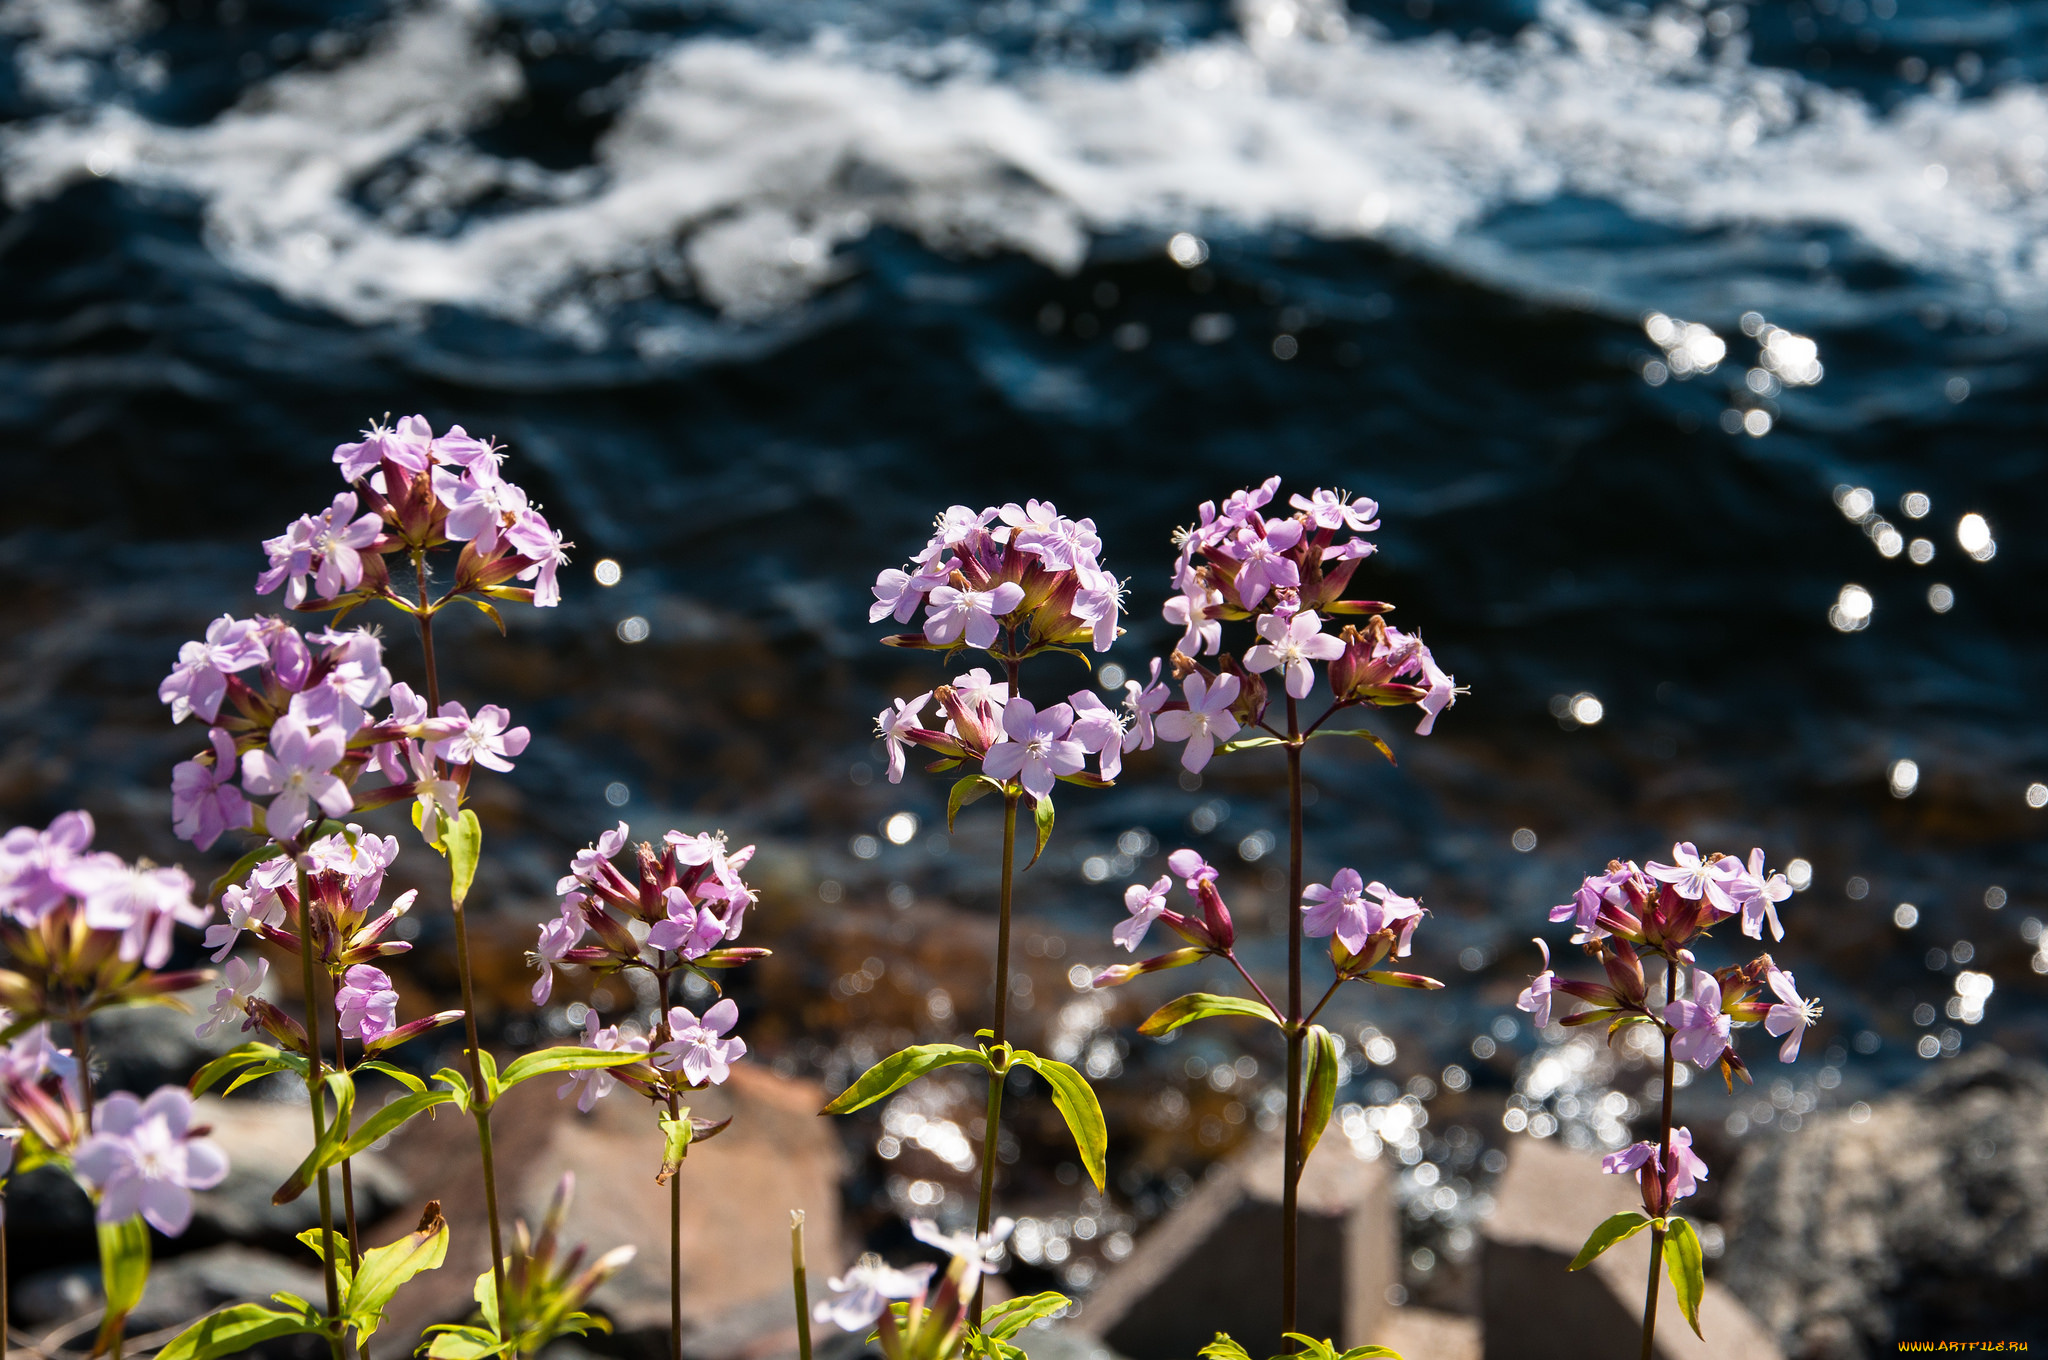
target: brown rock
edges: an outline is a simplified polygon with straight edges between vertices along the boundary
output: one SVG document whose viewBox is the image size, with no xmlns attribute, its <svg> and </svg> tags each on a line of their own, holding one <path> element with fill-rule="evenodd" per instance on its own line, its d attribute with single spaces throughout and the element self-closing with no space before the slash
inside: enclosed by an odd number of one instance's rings
<svg viewBox="0 0 2048 1360">
<path fill-rule="evenodd" d="M 1517 1139 L 1496 1195 L 1496 1209 L 1486 1224 L 1481 1286 L 1485 1355 L 1491 1360 L 1584 1360 L 1585 1356 L 1635 1354 L 1640 1342 L 1650 1236 L 1648 1231 L 1612 1249 L 1590 1268 L 1573 1273 L 1566 1269 L 1589 1233 L 1608 1216 L 1641 1206 L 1633 1179 L 1603 1174 L 1595 1157 L 1529 1138 Z M 1663 1360 L 1780 1360 L 1777 1345 L 1733 1295 L 1709 1280 L 1699 1314 L 1704 1341 L 1693 1335 L 1680 1312 L 1667 1275 L 1660 1285 L 1656 1351 Z"/>
<path fill-rule="evenodd" d="M 832 1124 L 816 1114 L 828 1097 L 812 1083 L 784 1078 L 758 1065 L 740 1064 L 726 1085 L 701 1093 L 690 1103 L 694 1114 L 734 1120 L 718 1137 L 692 1148 L 678 1178 L 683 1192 L 682 1251 L 685 1356 L 692 1360 L 732 1360 L 795 1349 L 789 1269 L 789 1210 L 805 1210 L 809 1271 L 815 1283 L 844 1268 L 839 1189 L 845 1158 Z M 563 1173 L 574 1172 L 577 1184 L 563 1239 L 587 1244 L 593 1254 L 630 1243 L 639 1253 L 593 1300 L 628 1350 L 664 1351 L 669 1323 L 669 1191 L 654 1182 L 662 1148 L 654 1110 L 627 1087 L 618 1088 L 586 1116 L 554 1098 L 554 1081 L 543 1077 L 515 1089 L 494 1112 L 492 1125 L 504 1232 L 509 1246 L 514 1218 L 537 1222 Z M 467 1117 L 444 1115 L 434 1122 L 417 1121 L 396 1153 L 415 1184 L 441 1197 L 453 1231 L 448 1264 L 400 1292 L 392 1310 L 388 1349 L 434 1322 L 460 1320 L 470 1311 L 473 1282 L 489 1265 L 488 1241 L 473 1124 Z M 382 1242 L 412 1226 L 395 1219 L 370 1238 Z"/>
<path fill-rule="evenodd" d="M 1385 1314 L 1376 1343 L 1393 1349 L 1408 1360 L 1481 1360 L 1483 1347 L 1478 1319 L 1416 1307 L 1393 1308 Z"/>
<path fill-rule="evenodd" d="M 1278 1302 L 1281 1249 L 1282 1151 L 1276 1142 L 1263 1142 L 1216 1166 L 1192 1196 L 1147 1233 L 1130 1258 L 1111 1271 L 1084 1307 L 1076 1328 L 1135 1360 L 1185 1360 L 1223 1330 L 1260 1355 L 1283 1350 Z M 1340 1139 L 1327 1140 L 1307 1164 L 1301 1186 L 1299 1330 L 1346 1346 L 1374 1342 L 1388 1312 L 1387 1289 L 1397 1280 L 1397 1239 L 1390 1192 L 1391 1173 L 1385 1161 L 1360 1161 Z"/>
</svg>

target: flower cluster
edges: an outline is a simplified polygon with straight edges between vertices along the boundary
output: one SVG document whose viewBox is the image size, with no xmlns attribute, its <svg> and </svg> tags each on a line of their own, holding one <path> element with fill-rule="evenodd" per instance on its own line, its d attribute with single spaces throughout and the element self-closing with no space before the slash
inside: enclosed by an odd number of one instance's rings
<svg viewBox="0 0 2048 1360">
<path fill-rule="evenodd" d="M 174 925 L 199 926 L 210 917 L 210 909 L 192 902 L 193 882 L 182 869 L 126 861 L 111 853 L 90 849 L 95 827 L 89 813 L 74 811 L 59 815 L 47 828 L 15 827 L 0 838 L 0 942 L 8 956 L 8 966 L 0 969 L 0 1005 L 26 1020 L 61 1019 L 72 1022 L 106 1006 L 158 999 L 204 979 L 205 973 L 157 973 L 169 959 Z"/>
<path fill-rule="evenodd" d="M 536 1006 L 550 1000 L 557 966 L 580 965 L 602 974 L 636 967 L 654 974 L 665 992 L 671 974 L 686 971 L 710 981 L 702 970 L 730 968 L 766 956 L 767 950 L 735 945 L 755 895 L 740 875 L 755 853 L 751 845 L 729 852 L 721 834 L 667 831 L 659 848 L 645 841 L 636 846 L 632 878 L 612 861 L 626 848 L 629 828 L 623 821 L 576 856 L 556 887 L 563 900 L 561 914 L 540 927 L 537 949 L 529 956 L 541 972 L 531 992 Z M 745 1041 L 729 1034 L 738 1017 L 736 1003 L 723 998 L 701 1015 L 675 1005 L 656 1015 L 651 1039 L 600 1023 L 594 1011 L 586 1018 L 585 1047 L 648 1054 L 648 1062 L 573 1073 L 558 1090 L 563 1099 L 575 1091 L 579 1109 L 587 1111 L 621 1080 L 651 1097 L 726 1081 L 732 1063 L 746 1052 Z"/>
<path fill-rule="evenodd" d="M 890 782 L 901 782 L 910 745 L 922 746 L 939 756 L 927 768 L 935 772 L 953 769 L 970 760 L 980 762 L 982 773 L 1001 784 L 1014 781 L 1035 799 L 1046 798 L 1057 780 L 1104 787 L 1120 774 L 1122 752 L 1133 743 L 1134 708 L 1119 714 L 1088 689 L 1076 690 L 1066 701 L 1040 708 L 1020 696 L 1012 696 L 1008 683 L 994 680 L 986 669 L 977 668 L 932 691 L 908 700 L 896 700 L 877 717 L 877 730 L 888 750 L 887 771 Z M 944 716 L 939 728 L 924 727 L 924 708 L 935 700 Z M 1091 776 L 1083 768 L 1089 756 L 1097 758 L 1097 772 Z"/>
<path fill-rule="evenodd" d="M 473 716 L 459 703 L 442 703 L 436 713 L 404 683 L 394 684 L 382 658 L 382 642 L 371 630 L 326 631 L 307 637 L 280 619 L 237 620 L 225 615 L 208 628 L 208 642 L 185 644 L 178 664 L 159 686 L 159 697 L 180 721 L 189 715 L 209 724 L 209 749 L 173 769 L 174 830 L 204 850 L 230 829 L 253 828 L 284 845 L 314 822 L 417 797 L 423 810 L 453 817 L 474 765 L 504 771 L 529 740 L 526 728 L 512 726 L 504 709 L 488 705 Z M 373 764 L 386 783 L 365 794 L 353 786 Z M 371 711 L 388 700 L 388 710 L 381 718 Z"/>
<path fill-rule="evenodd" d="M 243 883 L 227 886 L 221 901 L 225 919 L 208 929 L 203 943 L 222 961 L 246 935 L 296 956 L 302 949 L 298 923 L 310 931 L 313 963 L 332 980 L 339 1033 L 360 1042 L 367 1053 L 379 1053 L 462 1017 L 460 1011 L 441 1011 L 402 1025 L 397 1020 L 399 996 L 391 979 L 374 962 L 411 951 L 411 943 L 392 934 L 417 900 L 417 890 L 404 891 L 379 910 L 386 873 L 400 852 L 397 838 L 370 834 L 352 822 L 342 831 L 313 840 L 297 859 L 282 855 L 256 863 Z M 202 1036 L 238 1020 L 243 1031 L 261 1027 L 291 1051 L 306 1052 L 309 1043 L 302 1026 L 260 995 L 269 961 L 253 965 L 238 957 L 229 961 Z M 303 880 L 307 910 L 301 911 L 300 885 Z"/>
<path fill-rule="evenodd" d="M 1696 1194 L 1699 1181 L 1708 1179 L 1709 1173 L 1705 1162 L 1692 1151 L 1692 1135 L 1687 1127 L 1672 1129 L 1668 1149 L 1651 1140 L 1640 1141 L 1603 1157 L 1602 1170 L 1610 1174 L 1638 1174 L 1645 1206 L 1653 1216 L 1664 1214 L 1676 1201 Z"/>
<path fill-rule="evenodd" d="M 454 426 L 437 438 L 425 418 L 414 414 L 390 426 L 373 426 L 360 441 L 337 446 L 333 457 L 349 487 L 319 514 L 302 516 L 264 545 L 269 565 L 256 581 L 257 592 L 268 595 L 283 586 L 290 609 L 345 609 L 370 599 L 393 599 L 386 555 L 418 552 L 461 543 L 453 593 L 525 600 L 543 608 L 559 603 L 558 570 L 569 546 L 532 504 L 525 492 L 502 476 L 503 450 Z M 516 579 L 534 583 L 524 588 L 505 584 Z"/>
<path fill-rule="evenodd" d="M 967 1340 L 968 1310 L 982 1277 L 998 1273 L 1002 1245 L 1014 1226 L 1012 1218 L 998 1218 L 987 1233 L 944 1233 L 932 1219 L 911 1220 L 913 1237 L 948 1254 L 951 1258 L 935 1292 L 931 1285 L 936 1268 L 927 1262 L 905 1270 L 889 1266 L 877 1255 L 862 1256 L 844 1275 L 826 1282 L 834 1296 L 813 1305 L 813 1318 L 852 1333 L 876 1325 L 881 1352 L 889 1360 L 945 1360 L 959 1354 Z"/>
<path fill-rule="evenodd" d="M 1378 881 L 1366 884 L 1357 870 L 1342 867 L 1328 882 L 1304 887 L 1299 925 L 1308 938 L 1329 938 L 1338 982 L 1358 979 L 1401 987 L 1436 989 L 1443 984 L 1416 974 L 1378 969 L 1388 957 L 1406 957 L 1424 911 L 1418 900 L 1400 896 Z M 1113 929 L 1114 942 L 1134 954 L 1154 922 L 1161 923 L 1185 940 L 1188 946 L 1138 963 L 1106 967 L 1092 979 L 1095 987 L 1117 985 L 1147 973 L 1187 965 L 1213 955 L 1234 962 L 1235 925 L 1218 886 L 1219 872 L 1191 848 L 1181 848 L 1168 855 L 1169 874 L 1150 884 L 1132 884 L 1125 892 L 1127 919 Z M 1198 905 L 1199 913 L 1175 912 L 1167 906 L 1175 877 Z"/>
<path fill-rule="evenodd" d="M 1142 704 L 1150 724 L 1137 746 L 1150 746 L 1152 735 L 1183 746 L 1182 762 L 1190 771 L 1204 768 L 1217 746 L 1246 726 L 1263 726 L 1269 699 L 1266 674 L 1275 673 L 1290 704 L 1314 693 L 1320 664 L 1332 691 L 1331 713 L 1353 705 L 1418 706 L 1424 715 L 1416 731 L 1427 735 L 1439 713 L 1454 702 L 1458 688 L 1420 639 L 1385 623 L 1386 603 L 1343 598 L 1360 563 L 1376 549 L 1361 535 L 1379 528 L 1375 502 L 1324 488 L 1291 497 L 1292 515 L 1267 515 L 1281 481 L 1277 475 L 1218 504 L 1203 503 L 1197 523 L 1176 535 L 1180 550 L 1163 616 L 1184 632 L 1172 656 L 1173 675 L 1182 681 L 1182 697 L 1170 700 L 1163 686 L 1134 689 L 1133 704 Z M 1223 649 L 1222 623 L 1231 620 L 1251 620 L 1257 640 L 1238 659 Z M 1326 632 L 1329 615 L 1367 615 L 1366 623 Z M 1198 658 L 1216 656 L 1213 671 Z"/>
<path fill-rule="evenodd" d="M 932 537 L 905 569 L 884 569 L 876 579 L 870 622 L 889 618 L 907 624 L 922 606 L 926 615 L 922 632 L 890 638 L 892 645 L 949 649 L 964 644 L 1014 661 L 1049 647 L 1075 647 L 1087 640 L 1097 652 L 1108 650 L 1118 635 L 1123 586 L 1099 564 L 1101 542 L 1091 519 L 1072 520 L 1060 515 L 1051 502 L 1032 501 L 975 511 L 956 504 L 939 517 Z"/>
</svg>

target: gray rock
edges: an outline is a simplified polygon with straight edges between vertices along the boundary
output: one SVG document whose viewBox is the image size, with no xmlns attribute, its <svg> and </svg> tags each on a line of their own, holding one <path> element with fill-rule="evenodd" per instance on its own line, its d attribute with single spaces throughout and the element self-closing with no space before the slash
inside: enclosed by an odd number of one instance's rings
<svg viewBox="0 0 2048 1360">
<path fill-rule="evenodd" d="M 146 1096 L 163 1085 L 183 1085 L 207 1062 L 251 1037 L 229 1027 L 205 1040 L 195 1036 L 199 1015 L 213 998 L 214 988 L 208 987 L 176 994 L 191 1011 L 156 1005 L 119 1007 L 97 1013 L 90 1022 L 96 1085 L 101 1093 L 123 1090 Z"/>
<path fill-rule="evenodd" d="M 267 1301 L 273 1292 L 284 1291 L 316 1299 L 323 1283 L 316 1270 L 291 1265 L 276 1257 L 237 1246 L 224 1246 L 155 1262 L 142 1302 L 129 1317 L 127 1335 L 141 1336 L 179 1327 L 214 1309 L 234 1303 Z M 18 1325 L 43 1332 L 97 1317 L 104 1301 L 97 1265 L 65 1267 L 26 1275 L 14 1286 L 12 1303 Z M 289 1338 L 268 1344 L 257 1353 L 264 1360 L 306 1360 L 326 1353 L 326 1345 L 312 1338 Z"/>
<path fill-rule="evenodd" d="M 1597 1157 L 1524 1136 L 1515 1140 L 1495 1198 L 1495 1210 L 1485 1222 L 1481 1278 L 1483 1352 L 1488 1360 L 1584 1360 L 1587 1356 L 1638 1355 L 1649 1262 L 1649 1232 L 1612 1248 L 1588 1269 L 1571 1273 L 1569 1263 L 1595 1227 L 1613 1214 L 1640 1208 L 1639 1195 L 1631 1178 L 1603 1174 Z M 1728 1290 L 1709 1279 L 1699 1312 L 1704 1341 L 1687 1328 L 1666 1273 L 1660 1283 L 1655 1348 L 1660 1360 L 1777 1360 L 1779 1352 L 1768 1333 Z"/>
<path fill-rule="evenodd" d="M 194 1220 L 185 1240 L 199 1244 L 230 1242 L 267 1247 L 290 1255 L 305 1253 L 295 1234 L 318 1225 L 318 1191 L 310 1190 L 288 1205 L 274 1206 L 270 1198 L 304 1158 L 312 1143 L 309 1111 L 305 1105 L 200 1097 L 194 1121 L 212 1125 L 211 1137 L 221 1145 L 230 1163 L 229 1175 L 217 1188 L 196 1194 Z M 359 1225 L 366 1226 L 399 1210 L 409 1201 L 406 1181 L 389 1159 L 373 1151 L 352 1159 L 351 1168 Z M 336 1223 L 342 1222 L 341 1180 L 338 1169 L 331 1178 Z M 369 1113 L 359 1108 L 358 1120 Z"/>
<path fill-rule="evenodd" d="M 1196 1193 L 1148 1232 L 1130 1258 L 1113 1268 L 1070 1326 L 1077 1335 L 1100 1340 L 1133 1360 L 1184 1360 L 1225 1330 L 1257 1355 L 1282 1349 L 1278 1295 L 1281 1249 L 1281 1151 L 1278 1142 L 1262 1143 L 1214 1169 Z M 1348 1346 L 1376 1342 L 1388 1309 L 1387 1289 L 1398 1280 L 1396 1230 L 1386 1161 L 1361 1162 L 1340 1139 L 1327 1139 L 1308 1163 L 1301 1183 L 1299 1330 Z"/>
<path fill-rule="evenodd" d="M 1730 1245 L 1721 1276 L 1778 1335 L 1794 1360 L 1850 1360 L 1894 1354 L 1900 1341 L 1985 1339 L 2048 1342 L 2048 1076 L 2048 1072 L 1987 1047 L 1938 1067 L 1918 1089 L 1875 1102 L 1863 1123 L 1841 1112 L 1810 1120 L 1800 1134 L 1753 1147 L 1738 1168 L 1730 1193 Z"/>
</svg>

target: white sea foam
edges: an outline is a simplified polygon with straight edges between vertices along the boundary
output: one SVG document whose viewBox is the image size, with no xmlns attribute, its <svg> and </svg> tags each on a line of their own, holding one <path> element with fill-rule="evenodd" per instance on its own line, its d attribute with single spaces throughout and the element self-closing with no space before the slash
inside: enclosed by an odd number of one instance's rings
<svg viewBox="0 0 2048 1360">
<path fill-rule="evenodd" d="M 837 276 L 835 247 L 885 223 L 947 250 L 1022 252 L 1065 271 L 1085 260 L 1092 238 L 1110 231 L 1257 231 L 1285 225 L 1330 238 L 1375 237 L 1511 284 L 1563 277 L 1618 309 L 1650 304 L 1572 257 L 1487 231 L 1498 209 L 1573 195 L 1609 200 L 1639 219 L 1695 230 L 1753 224 L 1846 228 L 1874 252 L 2025 309 L 2048 296 L 2048 97 L 2021 86 L 1969 103 L 1922 95 L 1881 116 L 1859 97 L 1746 61 L 1739 41 L 1707 50 L 1694 12 L 1677 5 L 1631 20 L 1557 0 L 1516 40 L 1388 39 L 1320 0 L 1241 0 L 1240 30 L 1115 72 L 1038 67 L 997 75 L 993 63 L 955 59 L 941 75 L 907 69 L 903 51 L 827 35 L 797 50 L 731 39 L 690 39 L 668 47 L 614 91 L 619 111 L 588 170 L 565 174 L 488 155 L 463 139 L 522 89 L 517 63 L 481 42 L 482 13 L 446 0 L 393 21 L 361 55 L 333 69 L 282 74 L 203 127 L 165 128 L 114 107 L 27 123 L 0 134 L 0 176 L 17 204 L 92 173 L 197 196 L 216 251 L 283 294 L 364 322 L 401 320 L 444 304 L 601 340 L 619 302 L 661 287 L 685 286 L 740 320 L 773 314 Z M 490 212 L 464 212 L 489 193 Z"/>
</svg>

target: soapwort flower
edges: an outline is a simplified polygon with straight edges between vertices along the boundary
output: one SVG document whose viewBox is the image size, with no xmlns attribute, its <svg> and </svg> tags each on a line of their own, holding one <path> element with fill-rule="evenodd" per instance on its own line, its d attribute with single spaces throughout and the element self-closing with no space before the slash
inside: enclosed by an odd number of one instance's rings
<svg viewBox="0 0 2048 1360">
<path fill-rule="evenodd" d="M 79 1144 L 72 1163 L 77 1174 L 97 1195 L 96 1217 L 100 1223 L 116 1223 L 141 1214 L 148 1223 L 167 1236 L 179 1236 L 191 1222 L 193 1190 L 211 1189 L 225 1178 L 229 1165 L 219 1146 L 206 1137 L 207 1128 L 193 1126 L 193 1100 L 181 1087 L 165 1086 L 144 1101 L 127 1092 L 112 1093 L 95 1109 L 93 1133 Z"/>
<path fill-rule="evenodd" d="M 667 1039 L 653 1047 L 653 1066 L 666 1071 L 681 1072 L 691 1087 L 722 1083 L 729 1077 L 730 1066 L 748 1051 L 744 1039 L 727 1036 L 739 1017 L 736 1004 L 728 997 L 708 1008 L 701 1019 L 685 1007 L 670 1007 L 666 1021 Z"/>
</svg>

